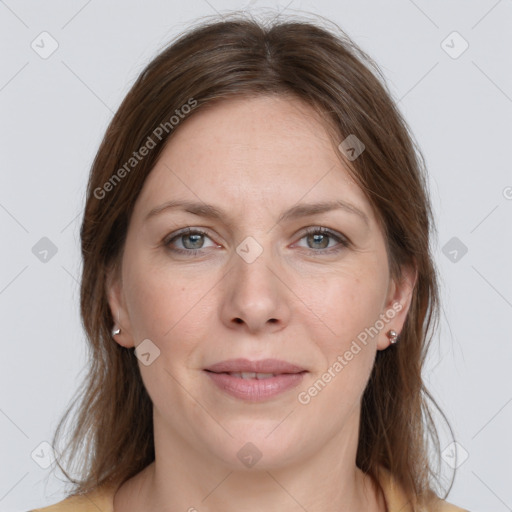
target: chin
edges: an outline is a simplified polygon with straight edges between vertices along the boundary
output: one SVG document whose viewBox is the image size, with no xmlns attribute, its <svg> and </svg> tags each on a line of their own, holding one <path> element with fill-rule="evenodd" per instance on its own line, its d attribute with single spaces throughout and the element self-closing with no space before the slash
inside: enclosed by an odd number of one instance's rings
<svg viewBox="0 0 512 512">
<path fill-rule="evenodd" d="M 210 447 L 213 455 L 221 460 L 233 471 L 246 470 L 273 470 L 295 462 L 305 452 L 304 437 L 304 432 L 296 433 L 290 432 L 290 424 L 285 429 L 284 425 L 278 426 L 283 417 L 278 421 L 268 419 L 262 420 L 237 422 L 236 425 L 225 423 L 226 428 L 234 438 L 225 439 L 225 443 L 216 443 Z"/>
</svg>

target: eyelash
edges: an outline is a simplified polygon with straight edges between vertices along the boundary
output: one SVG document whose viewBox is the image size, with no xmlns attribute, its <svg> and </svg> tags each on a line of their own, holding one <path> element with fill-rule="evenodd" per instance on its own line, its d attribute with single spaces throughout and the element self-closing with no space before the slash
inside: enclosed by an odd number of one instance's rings
<svg viewBox="0 0 512 512">
<path fill-rule="evenodd" d="M 321 227 L 310 227 L 305 230 L 299 240 L 312 235 L 326 235 L 338 242 L 340 245 L 331 248 L 318 250 L 305 248 L 304 249 L 315 256 L 337 253 L 346 248 L 349 247 L 350 243 L 345 237 L 327 228 Z M 210 238 L 207 232 L 198 228 L 186 228 L 166 237 L 163 241 L 163 245 L 171 251 L 180 254 L 191 256 L 199 255 L 204 249 L 183 249 L 170 247 L 173 242 L 181 237 L 188 235 L 198 235 Z"/>
</svg>

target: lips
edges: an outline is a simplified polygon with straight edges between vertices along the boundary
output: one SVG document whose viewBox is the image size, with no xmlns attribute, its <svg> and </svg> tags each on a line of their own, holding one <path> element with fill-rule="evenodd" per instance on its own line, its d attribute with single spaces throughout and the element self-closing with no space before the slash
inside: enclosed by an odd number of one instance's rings
<svg viewBox="0 0 512 512">
<path fill-rule="evenodd" d="M 303 368 L 285 361 L 274 359 L 268 359 L 257 361 L 252 361 L 245 359 L 234 359 L 214 364 L 205 369 L 206 374 L 221 391 L 233 397 L 244 401 L 257 402 L 269 400 L 297 386 L 302 380 L 307 371 Z"/>
</svg>

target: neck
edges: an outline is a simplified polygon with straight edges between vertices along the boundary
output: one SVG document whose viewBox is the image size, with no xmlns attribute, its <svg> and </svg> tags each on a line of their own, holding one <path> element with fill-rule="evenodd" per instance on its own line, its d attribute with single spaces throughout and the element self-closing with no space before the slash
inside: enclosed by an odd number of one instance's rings
<svg viewBox="0 0 512 512">
<path fill-rule="evenodd" d="M 309 456 L 280 465 L 263 464 L 264 458 L 252 468 L 242 470 L 208 457 L 199 448 L 190 446 L 182 439 L 164 434 L 165 425 L 161 430 L 155 422 L 155 461 L 137 475 L 123 484 L 115 495 L 114 511 L 131 512 L 137 510 L 145 510 L 153 512 L 173 512 L 179 510 L 191 512 L 237 512 L 241 510 L 245 512 L 276 512 L 284 510 L 291 512 L 323 512 L 328 509 L 343 512 L 362 510 L 370 512 L 386 511 L 384 498 L 379 486 L 355 466 L 355 454 L 357 447 L 357 430 L 348 426 L 319 451 Z"/>
</svg>

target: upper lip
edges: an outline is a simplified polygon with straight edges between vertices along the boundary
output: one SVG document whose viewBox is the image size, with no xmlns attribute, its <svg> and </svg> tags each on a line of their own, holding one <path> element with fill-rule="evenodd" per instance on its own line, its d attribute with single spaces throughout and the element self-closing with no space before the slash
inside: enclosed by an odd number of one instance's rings
<svg viewBox="0 0 512 512">
<path fill-rule="evenodd" d="M 258 360 L 252 361 L 247 359 L 240 358 L 221 361 L 204 369 L 216 373 L 243 372 L 266 373 L 278 374 L 291 373 L 298 373 L 306 371 L 305 369 L 296 365 L 287 362 L 283 360 L 271 359 Z"/>
</svg>

